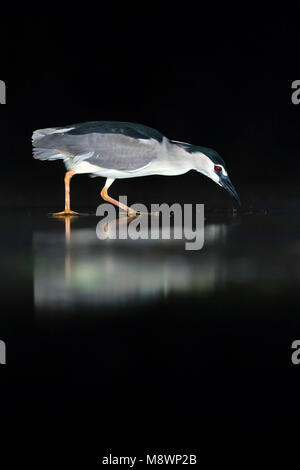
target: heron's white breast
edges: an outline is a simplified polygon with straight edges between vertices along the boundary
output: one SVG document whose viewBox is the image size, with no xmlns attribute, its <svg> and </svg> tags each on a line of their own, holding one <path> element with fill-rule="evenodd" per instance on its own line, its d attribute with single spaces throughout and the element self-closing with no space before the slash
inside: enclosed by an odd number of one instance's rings
<svg viewBox="0 0 300 470">
<path fill-rule="evenodd" d="M 77 163 L 72 163 L 70 164 L 73 171 L 74 171 L 79 174 L 90 173 L 95 173 L 102 169 L 99 166 L 95 165 L 92 164 L 86 161 L 82 161 Z"/>
</svg>

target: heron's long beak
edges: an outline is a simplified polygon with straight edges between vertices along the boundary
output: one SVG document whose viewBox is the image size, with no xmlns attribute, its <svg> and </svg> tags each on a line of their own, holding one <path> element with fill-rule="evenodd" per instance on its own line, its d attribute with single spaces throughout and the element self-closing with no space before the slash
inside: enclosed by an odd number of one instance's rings
<svg viewBox="0 0 300 470">
<path fill-rule="evenodd" d="M 220 182 L 220 183 L 236 200 L 241 207 L 241 202 L 239 197 L 229 177 L 225 178 L 227 179 L 223 178 Z"/>
</svg>

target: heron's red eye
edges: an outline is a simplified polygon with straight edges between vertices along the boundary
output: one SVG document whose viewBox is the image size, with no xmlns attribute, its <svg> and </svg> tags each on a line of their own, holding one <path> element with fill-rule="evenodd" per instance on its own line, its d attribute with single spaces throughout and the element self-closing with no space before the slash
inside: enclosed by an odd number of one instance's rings
<svg viewBox="0 0 300 470">
<path fill-rule="evenodd" d="M 219 172 L 222 171 L 222 167 L 221 166 L 217 166 L 216 164 L 215 169 L 215 171 Z"/>
</svg>

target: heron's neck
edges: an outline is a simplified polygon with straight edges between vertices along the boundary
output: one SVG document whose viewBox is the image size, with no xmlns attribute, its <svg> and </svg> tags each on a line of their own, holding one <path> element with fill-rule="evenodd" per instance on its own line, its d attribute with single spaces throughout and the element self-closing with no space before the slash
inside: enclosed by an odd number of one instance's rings
<svg viewBox="0 0 300 470">
<path fill-rule="evenodd" d="M 176 161 L 176 164 L 186 169 L 186 171 L 195 170 L 211 178 L 212 168 L 212 163 L 210 159 L 203 153 L 199 151 L 189 152 L 188 149 L 181 145 L 171 144 L 170 143 L 171 147 L 170 151 L 172 155 L 172 159 Z"/>
<path fill-rule="evenodd" d="M 171 157 L 173 162 L 177 165 L 181 167 L 186 169 L 186 171 L 193 170 L 191 169 L 196 169 L 194 164 L 194 160 L 193 155 L 186 151 L 186 149 L 181 146 L 172 143 L 168 143 L 168 153 Z"/>
</svg>

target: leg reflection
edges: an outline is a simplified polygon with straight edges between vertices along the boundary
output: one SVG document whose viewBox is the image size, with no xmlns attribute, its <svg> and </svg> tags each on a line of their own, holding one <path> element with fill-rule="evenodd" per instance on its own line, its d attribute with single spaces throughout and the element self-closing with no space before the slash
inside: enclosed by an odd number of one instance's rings
<svg viewBox="0 0 300 470">
<path fill-rule="evenodd" d="M 100 240 L 95 233 L 95 225 L 83 228 L 79 218 L 67 216 L 64 220 L 64 227 L 54 231 L 52 222 L 48 230 L 34 233 L 34 301 L 37 312 L 60 314 L 67 311 L 75 313 L 94 309 L 95 313 L 103 315 L 113 310 L 118 315 L 124 306 L 132 305 L 136 307 L 176 295 L 200 295 L 212 291 L 217 283 L 224 283 L 231 271 L 227 269 L 226 254 L 216 252 L 214 245 L 227 238 L 227 226 L 223 224 L 206 225 L 205 249 L 190 256 L 176 240 L 153 240 L 109 239 Z M 140 217 L 125 215 L 114 221 L 109 221 L 108 228 L 113 223 L 119 225 L 127 224 Z"/>
</svg>

